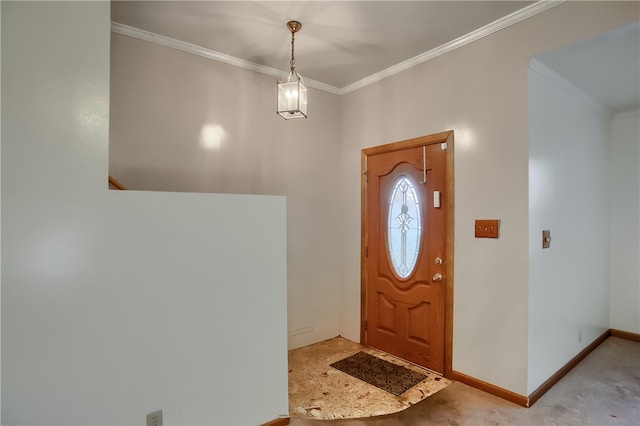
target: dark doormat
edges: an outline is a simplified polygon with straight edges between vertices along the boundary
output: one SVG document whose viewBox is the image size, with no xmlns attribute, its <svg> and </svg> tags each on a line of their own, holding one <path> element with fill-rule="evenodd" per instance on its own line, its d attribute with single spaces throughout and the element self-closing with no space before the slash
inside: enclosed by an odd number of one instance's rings
<svg viewBox="0 0 640 426">
<path fill-rule="evenodd" d="M 359 352 L 351 356 L 329 365 L 365 382 L 384 390 L 396 396 L 400 395 L 423 380 L 427 378 L 427 376 L 363 352 Z"/>
</svg>

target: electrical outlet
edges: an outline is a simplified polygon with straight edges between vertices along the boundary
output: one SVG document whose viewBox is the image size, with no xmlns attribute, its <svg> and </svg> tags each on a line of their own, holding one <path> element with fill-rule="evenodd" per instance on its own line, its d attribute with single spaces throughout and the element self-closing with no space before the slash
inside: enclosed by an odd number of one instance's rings
<svg viewBox="0 0 640 426">
<path fill-rule="evenodd" d="M 157 410 L 157 411 L 147 414 L 146 419 L 146 426 L 163 426 L 163 421 L 162 410 Z"/>
<path fill-rule="evenodd" d="M 582 340 L 582 330 L 579 330 L 578 335 L 578 342 L 581 342 Z"/>
</svg>

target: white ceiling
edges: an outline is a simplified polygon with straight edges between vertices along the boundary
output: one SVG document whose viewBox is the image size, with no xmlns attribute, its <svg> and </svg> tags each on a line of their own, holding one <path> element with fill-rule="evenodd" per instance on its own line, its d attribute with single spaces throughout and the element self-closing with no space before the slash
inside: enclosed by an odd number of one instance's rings
<svg viewBox="0 0 640 426">
<path fill-rule="evenodd" d="M 290 20 L 299 20 L 304 26 L 296 36 L 295 51 L 297 71 L 314 87 L 338 94 L 343 94 L 498 30 L 556 5 L 562 1 L 405 1 L 112 1 L 112 19 L 114 31 L 178 48 L 276 76 L 289 69 L 291 35 L 285 24 Z M 538 59 L 615 112 L 640 108 L 640 22 L 586 41 L 539 55 Z"/>
<path fill-rule="evenodd" d="M 535 3 L 531 1 L 475 1 L 199 1 L 112 1 L 112 21 L 199 46 L 256 64 L 284 71 L 289 69 L 291 35 L 285 24 L 290 20 L 299 20 L 303 26 L 295 41 L 296 69 L 303 77 L 321 82 L 339 89 L 464 36 L 497 20 Z"/>
<path fill-rule="evenodd" d="M 572 45 L 541 54 L 537 58 L 595 99 L 606 106 L 613 112 L 619 112 L 640 108 L 640 22 L 639 22 Z"/>
</svg>

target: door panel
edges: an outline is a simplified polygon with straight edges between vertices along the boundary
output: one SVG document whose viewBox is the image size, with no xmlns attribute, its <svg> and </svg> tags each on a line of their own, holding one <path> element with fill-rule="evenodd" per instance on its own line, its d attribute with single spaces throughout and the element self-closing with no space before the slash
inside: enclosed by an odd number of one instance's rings
<svg viewBox="0 0 640 426">
<path fill-rule="evenodd" d="M 448 208 L 446 201 L 446 145 L 437 144 L 395 150 L 367 156 L 366 183 L 364 191 L 363 233 L 366 254 L 363 259 L 363 271 L 364 311 L 367 327 L 364 335 L 366 344 L 438 372 L 444 372 L 444 362 L 446 271 L 444 262 L 436 264 L 435 258 L 446 259 L 446 232 Z M 434 191 L 440 191 L 440 207 L 434 206 Z M 441 275 L 442 280 L 433 280 L 437 273 Z M 394 198 L 391 194 L 400 194 L 402 198 Z"/>
</svg>

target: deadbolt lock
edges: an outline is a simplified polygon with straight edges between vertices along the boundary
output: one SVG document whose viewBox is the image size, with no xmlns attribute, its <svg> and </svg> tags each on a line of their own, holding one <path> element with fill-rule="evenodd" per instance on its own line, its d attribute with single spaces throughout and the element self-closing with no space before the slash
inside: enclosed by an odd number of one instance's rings
<svg viewBox="0 0 640 426">
<path fill-rule="evenodd" d="M 437 257 L 434 261 L 436 265 L 442 265 L 443 261 L 441 258 Z"/>
</svg>

